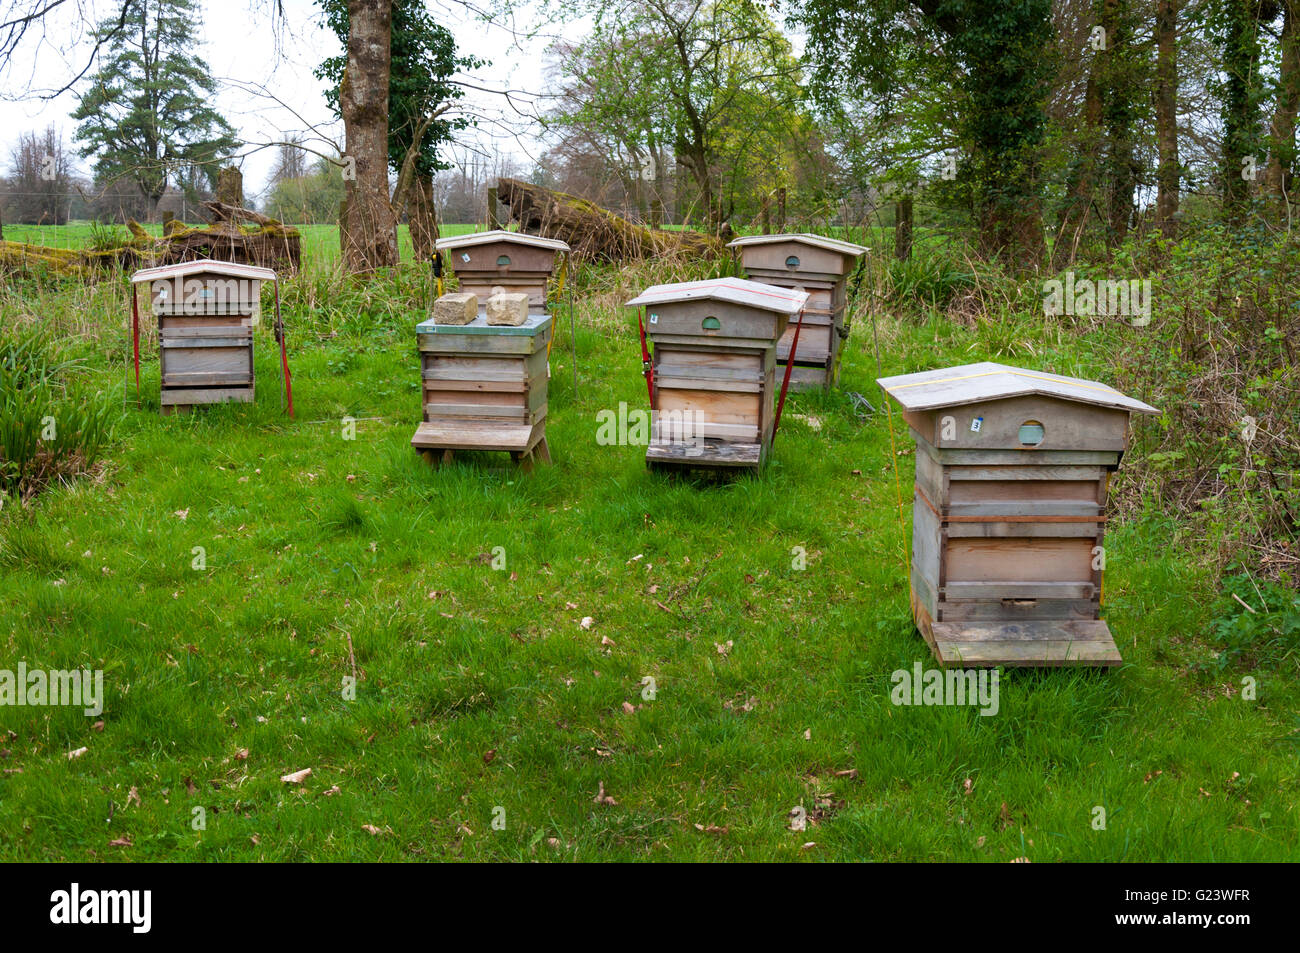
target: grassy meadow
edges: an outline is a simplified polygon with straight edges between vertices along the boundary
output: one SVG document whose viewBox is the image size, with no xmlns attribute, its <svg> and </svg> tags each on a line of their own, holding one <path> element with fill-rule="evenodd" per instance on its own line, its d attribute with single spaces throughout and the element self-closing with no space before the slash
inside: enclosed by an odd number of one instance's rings
<svg viewBox="0 0 1300 953">
<path fill-rule="evenodd" d="M 646 407 L 634 315 L 619 305 L 651 282 L 698 276 L 666 264 L 579 269 L 557 310 L 547 432 L 554 463 L 523 475 L 501 455 L 459 455 L 453 466 L 431 471 L 407 443 L 421 416 L 415 327 L 428 303 L 427 272 L 413 265 L 366 286 L 331 270 L 338 235 L 327 226 L 306 231 L 304 273 L 282 287 L 297 417 L 282 413 L 277 351 L 265 321 L 257 333 L 257 402 L 160 417 L 156 338 L 147 335 L 140 400 L 131 386 L 103 460 L 87 475 L 0 510 L 0 669 L 103 669 L 103 715 L 66 707 L 0 707 L 0 860 L 381 860 L 1226 861 L 1300 858 L 1300 692 L 1292 659 L 1213 669 L 1217 577 L 1194 534 L 1117 475 L 1116 495 L 1128 504 L 1108 532 L 1105 612 L 1127 664 L 1116 670 L 1005 671 L 998 712 L 891 704 L 891 672 L 933 662 L 909 615 L 906 567 L 913 458 L 905 424 L 885 411 L 876 376 L 989 359 L 1108 380 L 1142 332 L 1121 323 L 1091 338 L 1058 331 L 1029 315 L 1001 324 L 897 316 L 866 291 L 856 299 L 839 391 L 789 397 L 771 463 L 761 475 L 714 483 L 648 472 L 643 447 L 598 445 L 598 413 Z M 0 290 L 3 324 L 46 326 L 93 391 L 121 396 L 128 362 L 124 277 L 92 284 L 15 278 Z M 1242 699 L 1244 676 L 1257 679 L 1257 699 Z M 809 819 L 805 830 L 790 829 L 798 807 Z"/>
</svg>

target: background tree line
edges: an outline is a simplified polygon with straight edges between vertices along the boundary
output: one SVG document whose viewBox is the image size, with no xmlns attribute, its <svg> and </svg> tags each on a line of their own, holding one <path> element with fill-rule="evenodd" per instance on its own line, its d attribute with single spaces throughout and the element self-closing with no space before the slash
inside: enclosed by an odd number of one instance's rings
<svg viewBox="0 0 1300 953">
<path fill-rule="evenodd" d="M 417 0 L 318 0 L 319 17 L 341 40 L 343 51 L 316 69 L 346 134 L 338 149 L 308 147 L 299 133 L 285 132 L 263 203 L 288 221 L 340 221 L 347 263 L 359 271 L 396 262 L 396 221 L 411 221 L 417 255 L 427 257 L 440 217 L 488 219 L 481 189 L 501 171 L 593 199 L 650 225 L 683 224 L 713 232 L 760 227 L 813 227 L 893 221 L 897 253 L 906 257 L 915 225 L 939 225 L 969 237 L 977 251 L 1024 266 L 1071 261 L 1086 247 L 1116 248 L 1136 229 L 1152 228 L 1171 238 L 1188 215 L 1240 227 L 1289 228 L 1292 217 L 1300 58 L 1296 0 L 792 0 L 778 6 L 753 0 L 627 0 L 573 7 L 569 14 L 592 14 L 593 28 L 579 39 L 554 42 L 548 53 L 547 106 L 535 117 L 546 148 L 534 165 L 473 153 L 459 139 L 469 123 L 455 74 L 482 64 L 457 54 L 455 39 Z M 210 195 L 219 166 L 240 160 L 246 146 L 211 104 L 215 83 L 197 50 L 196 0 L 120 0 L 93 32 L 98 58 L 81 80 L 74 138 L 80 157 L 91 162 L 92 182 L 74 181 L 75 161 L 55 127 L 25 135 L 10 155 L 4 214 L 11 220 L 58 222 L 85 214 L 157 218 L 167 201 L 186 207 Z M 798 56 L 790 37 L 805 40 Z"/>
</svg>

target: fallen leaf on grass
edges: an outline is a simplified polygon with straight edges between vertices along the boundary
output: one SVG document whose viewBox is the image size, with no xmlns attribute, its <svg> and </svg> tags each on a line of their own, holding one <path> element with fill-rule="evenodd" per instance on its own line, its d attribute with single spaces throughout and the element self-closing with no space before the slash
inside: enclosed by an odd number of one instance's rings
<svg viewBox="0 0 1300 953">
<path fill-rule="evenodd" d="M 852 768 L 834 772 L 834 776 L 838 778 L 846 778 L 851 780 L 855 780 L 858 778 L 859 772 L 857 768 Z"/>
<path fill-rule="evenodd" d="M 67 753 L 67 758 L 70 760 L 78 758 L 88 752 L 88 747 L 81 747 Z"/>
<path fill-rule="evenodd" d="M 384 830 L 372 824 L 364 824 L 361 828 L 374 837 L 383 834 Z"/>
<path fill-rule="evenodd" d="M 496 749 L 491 749 L 483 755 L 483 760 L 484 764 L 490 764 L 495 758 L 497 753 Z"/>
<path fill-rule="evenodd" d="M 306 768 L 295 772 L 281 776 L 280 780 L 285 783 L 298 784 L 303 783 L 312 773 L 312 768 Z"/>
<path fill-rule="evenodd" d="M 183 521 L 187 519 L 189 511 L 188 507 L 187 509 L 181 510 L 174 511 L 174 515 Z"/>
<path fill-rule="evenodd" d="M 103 732 L 105 728 L 105 722 L 102 720 L 98 720 L 92 725 L 92 729 L 97 732 Z"/>
<path fill-rule="evenodd" d="M 594 618 L 589 616 L 584 616 L 580 621 L 579 625 L 584 629 L 590 629 L 594 622 Z"/>
<path fill-rule="evenodd" d="M 129 791 L 126 802 L 126 806 L 129 807 L 133 802 L 138 805 L 143 805 L 136 786 L 132 786 Z"/>
<path fill-rule="evenodd" d="M 625 714 L 633 714 L 637 710 L 635 706 L 625 700 L 622 705 L 623 710 Z"/>
<path fill-rule="evenodd" d="M 729 640 L 725 643 L 714 643 L 718 654 L 724 657 L 728 655 L 734 644 L 734 640 Z"/>
<path fill-rule="evenodd" d="M 133 846 L 132 842 L 129 835 L 110 841 L 108 846 L 113 847 L 129 847 Z"/>
<path fill-rule="evenodd" d="M 607 794 L 604 788 L 603 781 L 600 781 L 598 791 L 596 795 L 593 799 L 594 803 L 610 806 L 617 806 L 617 801 Z"/>
<path fill-rule="evenodd" d="M 708 825 L 706 826 L 698 823 L 694 824 L 695 829 L 701 832 L 710 834 L 725 835 L 728 831 L 728 826 Z"/>
<path fill-rule="evenodd" d="M 247 760 L 249 756 L 249 750 L 246 748 L 241 748 L 235 755 L 236 760 Z"/>
</svg>

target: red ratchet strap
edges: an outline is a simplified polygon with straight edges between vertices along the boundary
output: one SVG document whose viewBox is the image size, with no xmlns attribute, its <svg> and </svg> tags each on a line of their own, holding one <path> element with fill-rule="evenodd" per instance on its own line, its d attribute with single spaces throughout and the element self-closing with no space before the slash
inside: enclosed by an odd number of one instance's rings
<svg viewBox="0 0 1300 953">
<path fill-rule="evenodd" d="M 139 340 L 140 339 L 138 299 L 134 283 L 131 290 L 132 298 L 132 331 L 133 351 L 137 396 L 139 395 L 140 377 Z"/>
<path fill-rule="evenodd" d="M 278 288 L 278 280 L 274 281 L 275 295 L 275 337 L 279 343 L 283 378 L 289 416 L 294 418 L 294 408 L 292 395 L 291 376 L 288 363 L 284 328 L 281 316 Z"/>
<path fill-rule="evenodd" d="M 642 309 L 638 309 L 638 324 L 643 365 L 643 375 L 646 379 L 649 398 L 653 408 L 654 399 L 654 371 L 650 353 L 648 349 Z"/>
<path fill-rule="evenodd" d="M 772 441 L 774 442 L 778 430 L 792 370 L 795 360 L 804 312 L 801 308 L 786 364 L 786 368 L 774 420 Z"/>
</svg>

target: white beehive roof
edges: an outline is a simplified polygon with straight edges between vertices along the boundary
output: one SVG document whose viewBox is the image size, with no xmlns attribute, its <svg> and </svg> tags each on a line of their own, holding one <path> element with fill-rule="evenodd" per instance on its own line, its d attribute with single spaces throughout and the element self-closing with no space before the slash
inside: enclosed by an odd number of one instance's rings
<svg viewBox="0 0 1300 953">
<path fill-rule="evenodd" d="M 558 251 L 569 252 L 571 248 L 563 241 L 524 233 L 498 229 L 489 231 L 450 237 L 438 240 L 435 247 L 438 251 L 487 244 L 499 241 L 505 241 Z"/>
<path fill-rule="evenodd" d="M 743 247 L 749 245 L 757 245 L 790 242 L 796 242 L 852 256 L 859 257 L 867 252 L 869 248 L 841 240 L 809 233 L 777 234 L 744 236 L 730 242 L 727 247 Z"/>
<path fill-rule="evenodd" d="M 1019 396 L 1038 395 L 1060 398 L 1098 406 L 1149 414 L 1160 413 L 1156 408 L 1130 397 L 1102 383 L 1008 366 L 990 362 L 979 363 L 878 379 L 878 384 L 908 411 L 924 411 Z"/>
<path fill-rule="evenodd" d="M 199 259 L 139 270 L 132 275 L 132 283 L 140 283 L 163 279 L 183 278 L 197 273 L 212 273 L 231 277 L 265 281 L 276 281 L 276 274 L 272 269 L 245 264 L 209 259 Z"/>
<path fill-rule="evenodd" d="M 726 277 L 717 279 L 657 285 L 646 289 L 637 297 L 627 302 L 627 306 L 656 305 L 697 300 L 716 300 L 784 314 L 797 314 L 808 300 L 808 293 L 739 278 Z"/>
</svg>

